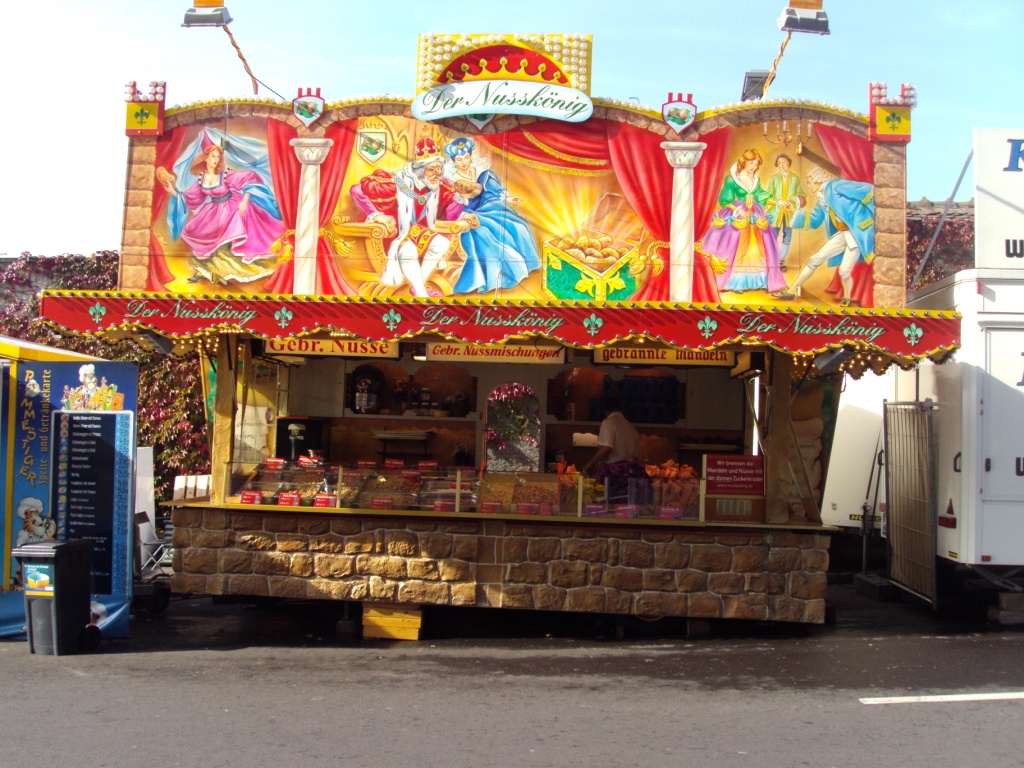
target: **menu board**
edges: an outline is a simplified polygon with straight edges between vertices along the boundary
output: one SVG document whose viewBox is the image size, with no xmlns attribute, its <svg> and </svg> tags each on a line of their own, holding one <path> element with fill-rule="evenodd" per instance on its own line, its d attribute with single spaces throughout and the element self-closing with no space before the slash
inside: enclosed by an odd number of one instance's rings
<svg viewBox="0 0 1024 768">
<path fill-rule="evenodd" d="M 131 563 L 128 532 L 132 509 L 134 478 L 133 462 L 134 444 L 133 413 L 124 411 L 56 411 L 53 416 L 55 478 L 51 486 L 51 505 L 59 526 L 63 525 L 68 540 L 89 540 L 93 542 L 93 592 L 100 595 L 130 593 Z"/>
</svg>

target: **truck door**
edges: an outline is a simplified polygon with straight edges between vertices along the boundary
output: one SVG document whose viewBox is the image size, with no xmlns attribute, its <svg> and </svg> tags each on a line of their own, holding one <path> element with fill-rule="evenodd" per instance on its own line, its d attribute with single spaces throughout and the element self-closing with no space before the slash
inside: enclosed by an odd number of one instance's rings
<svg viewBox="0 0 1024 768">
<path fill-rule="evenodd" d="M 883 413 L 890 557 L 890 581 L 934 604 L 937 596 L 936 575 L 935 462 L 932 439 L 932 408 L 930 404 L 916 402 L 885 403 Z"/>
<path fill-rule="evenodd" d="M 983 501 L 1024 501 L 1024 392 L 1024 330 L 989 329 L 985 331 L 986 343 L 986 375 L 983 380 L 982 421 L 983 456 L 986 461 L 981 488 Z"/>
<path fill-rule="evenodd" d="M 978 555 L 982 562 L 994 565 L 1024 565 L 1024 467 L 1024 329 L 1002 328 L 987 328 L 985 332 L 985 367 L 981 387 L 981 465 L 979 469 L 981 507 L 978 518 Z"/>
</svg>

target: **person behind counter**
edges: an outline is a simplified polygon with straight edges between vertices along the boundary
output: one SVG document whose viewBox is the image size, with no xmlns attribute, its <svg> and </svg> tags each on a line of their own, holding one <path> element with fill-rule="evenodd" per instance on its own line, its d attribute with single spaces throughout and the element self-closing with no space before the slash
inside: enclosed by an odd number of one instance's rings
<svg viewBox="0 0 1024 768">
<path fill-rule="evenodd" d="M 605 418 L 601 423 L 597 443 L 598 449 L 593 458 L 583 467 L 583 474 L 589 474 L 591 468 L 603 464 L 614 464 L 636 459 L 638 451 L 638 431 L 621 412 L 622 406 L 619 398 L 613 396 L 605 399 Z"/>
</svg>

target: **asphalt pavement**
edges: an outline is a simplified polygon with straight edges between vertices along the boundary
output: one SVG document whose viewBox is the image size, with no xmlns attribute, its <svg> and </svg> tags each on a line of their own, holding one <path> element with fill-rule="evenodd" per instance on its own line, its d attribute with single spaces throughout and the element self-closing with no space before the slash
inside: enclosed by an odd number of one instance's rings
<svg viewBox="0 0 1024 768">
<path fill-rule="evenodd" d="M 828 592 L 830 623 L 816 627 L 766 622 L 715 621 L 703 637 L 688 636 L 686 621 L 621 621 L 614 617 L 462 608 L 426 610 L 421 641 L 361 640 L 358 607 L 309 602 L 219 603 L 208 597 L 177 597 L 161 612 L 138 611 L 132 618 L 130 639 L 104 639 L 92 653 L 55 657 L 29 654 L 25 641 L 0 641 L 0 671 L 9 708 L 0 722 L 0 765 L 149 766 L 414 766 L 420 767 L 597 765 L 605 766 L 852 766 L 1019 765 L 1024 742 L 1019 726 L 1024 710 L 1024 630 L 990 625 L 985 618 L 985 598 L 939 611 L 900 594 L 892 603 L 871 599 L 854 588 L 855 571 L 837 557 Z M 923 696 L 929 703 L 904 703 L 906 695 Z"/>
</svg>

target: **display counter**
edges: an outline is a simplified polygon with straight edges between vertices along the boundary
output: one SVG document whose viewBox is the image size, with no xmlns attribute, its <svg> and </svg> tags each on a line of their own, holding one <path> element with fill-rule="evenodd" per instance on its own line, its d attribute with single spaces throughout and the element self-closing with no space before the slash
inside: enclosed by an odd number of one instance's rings
<svg viewBox="0 0 1024 768">
<path fill-rule="evenodd" d="M 646 467 L 646 477 L 591 478 L 574 471 L 547 473 L 482 472 L 469 468 L 442 468 L 430 461 L 421 462 L 423 466 L 408 468 L 393 460 L 393 465 L 353 467 L 273 460 L 250 469 L 240 466 L 232 467 L 230 492 L 224 497 L 227 505 L 315 509 L 320 510 L 414 510 L 441 513 L 693 521 L 701 520 L 701 484 L 694 471 L 685 465 Z"/>
</svg>

